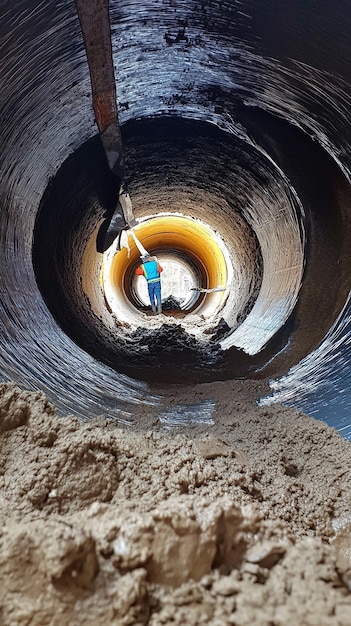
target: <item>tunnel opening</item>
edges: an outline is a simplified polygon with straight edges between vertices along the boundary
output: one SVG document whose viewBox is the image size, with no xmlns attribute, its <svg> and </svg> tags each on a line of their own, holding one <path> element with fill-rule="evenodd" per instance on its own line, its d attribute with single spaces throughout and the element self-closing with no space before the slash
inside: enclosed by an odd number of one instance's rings
<svg viewBox="0 0 351 626">
<path fill-rule="evenodd" d="M 204 320 L 209 320 L 213 326 L 215 317 L 224 309 L 228 295 L 228 289 L 232 281 L 233 269 L 230 256 L 223 239 L 201 220 L 180 214 L 163 213 L 142 219 L 131 235 L 126 235 L 126 245 L 120 250 L 114 246 L 104 255 L 101 278 L 105 296 L 110 308 L 120 320 L 132 323 L 135 312 L 129 305 L 130 303 L 140 309 L 140 303 L 149 308 L 150 303 L 145 279 L 135 275 L 136 268 L 140 265 L 141 259 L 138 244 L 146 248 L 152 255 L 156 255 L 163 269 L 161 276 L 161 299 L 170 315 L 173 301 L 173 317 L 176 312 L 195 313 Z M 134 320 L 139 326 L 145 323 L 142 317 Z M 191 332 L 194 326 L 187 324 L 187 331 Z M 198 328 L 200 320 L 196 320 Z"/>
<path fill-rule="evenodd" d="M 128 259 L 128 250 L 121 249 L 108 261 L 96 251 L 96 234 L 104 217 L 113 213 L 115 199 L 113 187 L 98 136 L 86 142 L 64 163 L 44 194 L 36 220 L 33 247 L 33 262 L 39 287 L 49 309 L 65 332 L 87 352 L 116 370 L 148 381 L 174 379 L 174 362 L 178 365 L 179 379 L 186 382 L 241 377 L 263 377 L 267 371 L 276 372 L 275 361 L 285 372 L 288 365 L 298 362 L 305 349 L 302 341 L 291 341 L 297 331 L 295 313 L 300 291 L 306 277 L 305 233 L 312 215 L 306 217 L 299 196 L 301 192 L 292 168 L 293 187 L 277 165 L 284 155 L 268 137 L 276 137 L 274 125 L 278 124 L 282 143 L 289 136 L 290 126 L 282 121 L 272 122 L 268 114 L 264 127 L 257 126 L 256 111 L 246 122 L 256 140 L 263 127 L 269 133 L 261 139 L 264 149 L 257 150 L 257 141 L 250 144 L 212 124 L 174 118 L 142 120 L 127 123 L 122 127 L 129 177 L 128 181 L 140 237 L 152 251 L 169 258 L 187 258 L 188 267 L 196 267 L 194 286 L 210 290 L 219 286 L 224 292 L 204 293 L 186 303 L 183 326 L 177 316 L 167 315 L 157 320 L 143 319 L 143 300 L 134 281 L 134 270 L 140 259 L 136 248 Z M 198 254 L 214 237 L 197 242 L 195 257 L 191 245 L 184 245 L 180 226 L 170 235 L 172 220 L 209 228 L 228 250 L 228 258 L 224 258 L 225 277 L 210 278 L 211 260 Z M 106 283 L 123 295 L 123 312 L 116 310 L 106 291 Z M 216 249 L 213 253 L 213 266 L 221 266 Z M 206 310 L 207 303 L 216 302 L 221 299 L 220 305 Z M 308 140 L 294 131 L 304 148 Z M 315 154 L 316 148 L 309 144 L 307 148 Z M 149 226 L 158 221 L 158 228 Z"/>
<path fill-rule="evenodd" d="M 201 270 L 198 263 L 180 250 L 168 249 L 170 250 L 152 250 L 152 255 L 156 255 L 159 262 L 162 268 L 162 297 L 163 311 L 165 311 L 165 303 L 169 302 L 167 309 L 171 314 L 180 311 L 185 313 L 193 311 L 195 307 L 199 304 L 200 294 L 199 290 L 203 282 L 204 274 Z M 126 293 L 130 295 L 138 308 L 150 307 L 147 285 L 143 277 L 134 275 L 135 270 L 137 266 L 134 265 L 130 274 L 126 287 Z"/>
<path fill-rule="evenodd" d="M 165 303 L 172 300 L 174 301 L 174 309 L 172 309 L 171 302 L 167 309 L 171 312 L 177 311 L 190 312 L 198 305 L 200 297 L 199 289 L 203 282 L 201 273 L 198 264 L 186 255 L 177 250 L 161 251 L 152 251 L 157 257 L 163 270 L 162 275 L 162 297 L 163 311 L 165 311 Z M 140 277 L 136 277 L 132 279 L 131 291 L 137 303 L 144 306 L 149 304 L 146 282 Z"/>
</svg>

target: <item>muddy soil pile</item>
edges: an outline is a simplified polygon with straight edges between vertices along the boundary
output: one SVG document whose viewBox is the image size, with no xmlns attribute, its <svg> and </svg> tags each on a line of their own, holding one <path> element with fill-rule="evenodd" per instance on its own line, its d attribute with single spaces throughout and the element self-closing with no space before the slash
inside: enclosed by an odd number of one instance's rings
<svg viewBox="0 0 351 626">
<path fill-rule="evenodd" d="M 212 426 L 195 422 L 165 430 L 157 415 L 141 411 L 132 427 L 121 428 L 103 415 L 86 424 L 73 416 L 60 417 L 42 393 L 30 393 L 8 383 L 0 384 L 0 435 L 1 439 L 0 514 L 0 625 L 5 626 L 74 626 L 147 625 L 274 626 L 351 626 L 351 446 L 335 430 L 298 412 L 281 406 L 259 407 L 256 401 L 263 391 L 263 383 L 236 381 L 183 388 L 169 387 L 165 407 L 200 404 L 211 398 L 215 407 Z"/>
</svg>

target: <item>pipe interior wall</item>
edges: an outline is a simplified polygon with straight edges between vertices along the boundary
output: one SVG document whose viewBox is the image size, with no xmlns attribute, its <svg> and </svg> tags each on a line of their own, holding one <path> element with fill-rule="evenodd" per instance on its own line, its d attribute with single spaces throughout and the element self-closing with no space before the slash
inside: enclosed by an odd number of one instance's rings
<svg viewBox="0 0 351 626">
<path fill-rule="evenodd" d="M 1 375 L 31 389 L 43 389 L 62 412 L 75 412 L 84 419 L 104 411 L 119 420 L 131 421 L 135 403 L 158 404 L 158 396 L 150 394 L 148 382 L 162 382 L 161 369 L 166 381 L 176 359 L 184 381 L 224 380 L 233 377 L 271 377 L 272 399 L 294 405 L 334 426 L 346 437 L 351 437 L 349 377 L 350 353 L 350 179 L 351 161 L 349 36 L 351 11 L 346 1 L 305 6 L 290 0 L 259 3 L 249 0 L 224 2 L 188 0 L 131 2 L 110 0 L 112 44 L 127 179 L 137 219 L 170 209 L 187 211 L 217 230 L 230 247 L 236 239 L 235 215 L 248 224 L 241 270 L 251 258 L 255 301 L 241 314 L 243 339 L 235 339 L 236 330 L 213 342 L 210 354 L 194 343 L 184 359 L 166 331 L 162 340 L 170 349 L 170 361 L 150 359 L 154 363 L 148 376 L 142 374 L 149 360 L 140 365 L 137 344 L 115 336 L 109 310 L 100 304 L 99 256 L 90 268 L 89 284 L 95 285 L 95 310 L 81 285 L 83 256 L 103 216 L 113 212 L 113 188 L 92 108 L 89 71 L 74 3 L 3 0 L 1 8 L 1 171 L 0 175 L 1 229 Z M 258 302 L 268 309 L 260 347 L 249 321 Z M 275 263 L 281 271 L 268 280 Z"/>
</svg>

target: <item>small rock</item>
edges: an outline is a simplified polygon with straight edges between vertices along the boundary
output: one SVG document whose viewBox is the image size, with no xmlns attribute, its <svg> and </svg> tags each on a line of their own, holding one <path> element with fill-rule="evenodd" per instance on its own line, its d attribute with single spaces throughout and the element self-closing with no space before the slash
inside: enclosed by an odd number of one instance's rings
<svg viewBox="0 0 351 626">
<path fill-rule="evenodd" d="M 268 543 L 257 544 L 247 552 L 246 559 L 249 563 L 256 564 L 264 568 L 270 569 L 271 568 L 278 563 L 286 551 L 286 547 L 280 544 L 275 544 L 267 542 Z"/>
</svg>

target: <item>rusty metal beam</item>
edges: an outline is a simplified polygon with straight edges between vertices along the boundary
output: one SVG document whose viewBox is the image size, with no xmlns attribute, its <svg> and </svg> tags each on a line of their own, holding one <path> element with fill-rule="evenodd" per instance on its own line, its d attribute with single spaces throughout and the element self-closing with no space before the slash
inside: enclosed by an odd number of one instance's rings
<svg viewBox="0 0 351 626">
<path fill-rule="evenodd" d="M 94 113 L 109 166 L 112 172 L 122 181 L 124 177 L 124 165 L 122 141 L 118 117 L 116 85 L 112 55 L 111 32 L 109 13 L 109 0 L 75 0 L 78 15 L 81 27 L 89 68 L 92 90 L 92 96 Z"/>
<path fill-rule="evenodd" d="M 112 216 L 108 216 L 101 225 L 97 238 L 97 251 L 102 253 L 107 249 L 122 230 L 132 227 L 136 224 L 133 214 L 131 201 L 124 182 L 124 161 L 122 141 L 118 115 L 116 83 L 115 79 L 112 52 L 110 19 L 109 14 L 109 0 L 75 0 L 78 15 L 81 27 L 88 63 L 91 82 L 93 107 L 97 124 L 109 167 L 116 178 L 116 208 Z"/>
</svg>

